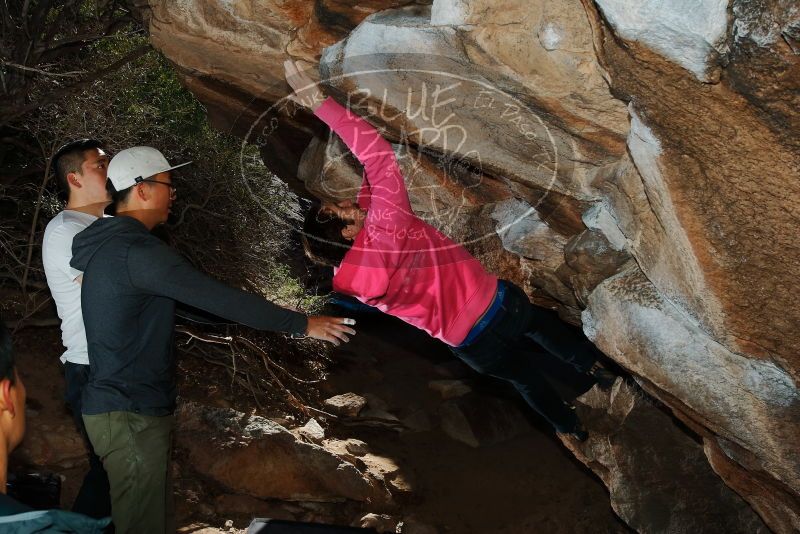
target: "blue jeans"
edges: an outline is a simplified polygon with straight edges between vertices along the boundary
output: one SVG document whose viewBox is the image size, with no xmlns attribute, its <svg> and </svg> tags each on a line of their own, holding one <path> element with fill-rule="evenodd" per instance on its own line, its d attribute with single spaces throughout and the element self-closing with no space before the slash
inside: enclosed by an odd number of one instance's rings
<svg viewBox="0 0 800 534">
<path fill-rule="evenodd" d="M 555 357 L 571 366 L 577 379 L 579 375 L 583 378 L 597 359 L 597 349 L 583 336 L 573 331 L 552 311 L 534 305 L 520 288 L 508 281 L 500 281 L 506 285 L 506 293 L 501 307 L 484 331 L 469 345 L 451 348 L 456 355 L 476 371 L 510 382 L 519 392 L 530 406 L 545 418 L 559 432 L 569 432 L 574 430 L 579 422 L 572 407 L 565 402 L 543 375 L 546 359 Z"/>
<path fill-rule="evenodd" d="M 89 365 L 82 365 L 69 362 L 65 362 L 64 366 L 65 378 L 65 399 L 71 411 L 76 426 L 84 442 L 88 454 L 89 470 L 84 479 L 81 487 L 73 505 L 72 511 L 96 518 L 107 517 L 111 515 L 111 508 L 110 487 L 107 474 L 99 457 L 95 453 L 87 434 L 81 412 L 81 400 L 84 387 L 88 380 L 89 372 Z"/>
</svg>

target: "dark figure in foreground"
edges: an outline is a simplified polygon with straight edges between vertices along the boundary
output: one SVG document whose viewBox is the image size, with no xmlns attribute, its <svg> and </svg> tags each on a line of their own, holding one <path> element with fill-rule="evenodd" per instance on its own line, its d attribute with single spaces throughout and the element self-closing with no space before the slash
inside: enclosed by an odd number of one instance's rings
<svg viewBox="0 0 800 534">
<path fill-rule="evenodd" d="M 26 389 L 17 370 L 12 347 L 11 337 L 2 322 L 0 322 L 0 532 L 48 532 L 90 534 L 105 533 L 111 518 L 95 519 L 81 514 L 57 510 L 34 510 L 7 495 L 7 472 L 9 455 L 22 441 L 26 428 L 25 406 L 26 400 Z"/>
<path fill-rule="evenodd" d="M 304 231 L 305 253 L 314 261 L 334 267 L 333 288 L 425 331 L 449 345 L 457 356 L 478 372 L 501 378 L 513 384 L 530 406 L 547 419 L 557 431 L 584 440 L 587 436 L 571 405 L 565 402 L 544 377 L 541 369 L 543 360 L 555 357 L 570 365 L 576 377 L 588 375 L 604 387 L 610 386 L 615 377 L 597 363 L 598 351 L 589 341 L 572 333 L 554 312 L 533 305 L 521 289 L 488 273 L 468 251 L 416 216 L 412 211 L 404 181 L 391 146 L 369 123 L 320 93 L 320 89 L 291 62 L 286 62 L 286 80 L 294 90 L 293 100 L 308 107 L 340 137 L 364 166 L 364 179 L 357 206 L 348 201 L 337 204 L 325 203 L 312 209 L 307 216 Z"/>
</svg>

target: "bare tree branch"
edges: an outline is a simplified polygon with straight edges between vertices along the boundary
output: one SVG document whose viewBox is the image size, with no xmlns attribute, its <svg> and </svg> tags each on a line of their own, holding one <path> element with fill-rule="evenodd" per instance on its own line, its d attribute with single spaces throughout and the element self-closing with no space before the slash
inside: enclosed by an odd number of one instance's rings
<svg viewBox="0 0 800 534">
<path fill-rule="evenodd" d="M 294 375 L 282 366 L 278 365 L 265 350 L 250 340 L 242 336 L 222 336 L 200 332 L 193 328 L 185 326 L 176 326 L 176 331 L 188 335 L 189 339 L 182 344 L 185 348 L 193 339 L 211 345 L 201 351 L 205 360 L 215 364 L 227 367 L 231 373 L 232 380 L 236 380 L 238 375 L 245 378 L 237 381 L 250 391 L 260 408 L 259 396 L 256 391 L 258 384 L 266 385 L 261 377 L 260 370 L 265 370 L 271 382 L 281 389 L 287 402 L 304 414 L 313 411 L 324 414 L 332 418 L 336 416 L 310 406 L 300 396 L 297 392 L 287 387 L 273 369 L 277 370 L 296 383 L 307 385 L 316 384 L 320 380 L 303 380 Z M 253 355 L 257 355 L 263 364 L 263 368 L 256 365 L 251 359 Z M 240 361 L 237 365 L 237 356 Z"/>
<path fill-rule="evenodd" d="M 39 215 L 41 211 L 42 199 L 47 184 L 51 175 L 50 170 L 52 157 L 47 157 L 44 146 L 42 146 L 43 156 L 45 156 L 47 163 L 39 189 L 28 241 L 28 247 L 24 273 L 22 279 L 22 284 L 23 292 L 27 292 L 27 283 L 33 252 L 33 246 L 36 234 L 36 229 L 38 225 Z M 52 154 L 56 147 L 51 147 L 49 153 Z"/>
<path fill-rule="evenodd" d="M 35 2 L 15 0 L 2 0 L 2 37 L 0 41 L 0 86 L 7 97 L 0 108 L 0 118 L 7 122 L 6 114 L 12 119 L 21 115 L 13 112 L 18 109 L 23 115 L 36 108 L 25 103 L 41 77 L 53 78 L 56 92 L 62 88 L 55 81 L 61 78 L 70 78 L 80 73 L 75 69 L 71 72 L 58 72 L 43 65 L 50 62 L 68 63 L 71 56 L 98 40 L 118 33 L 121 29 L 134 22 L 134 18 L 125 7 L 125 0 L 39 0 Z"/>
<path fill-rule="evenodd" d="M 151 45 L 144 45 L 135 49 L 116 61 L 104 68 L 92 73 L 78 82 L 74 84 L 59 90 L 53 91 L 36 101 L 30 103 L 14 111 L 6 112 L 5 116 L 0 119 L 0 127 L 36 109 L 61 99 L 77 92 L 93 82 L 118 69 L 124 65 L 139 58 L 152 50 Z"/>
<path fill-rule="evenodd" d="M 83 74 L 86 74 L 86 71 L 74 71 L 59 73 L 50 72 L 36 68 L 28 67 L 11 62 L 0 60 L 0 65 L 8 66 L 14 68 L 26 71 L 33 72 L 44 75 L 56 77 L 72 77 Z"/>
</svg>

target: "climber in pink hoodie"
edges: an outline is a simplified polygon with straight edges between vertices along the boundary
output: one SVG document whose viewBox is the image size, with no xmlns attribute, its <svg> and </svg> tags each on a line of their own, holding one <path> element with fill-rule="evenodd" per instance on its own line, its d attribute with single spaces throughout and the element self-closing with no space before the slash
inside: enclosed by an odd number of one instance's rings
<svg viewBox="0 0 800 534">
<path fill-rule="evenodd" d="M 355 206 L 350 202 L 315 204 L 306 216 L 303 239 L 306 254 L 315 262 L 334 267 L 333 288 L 423 330 L 447 344 L 458 357 L 476 370 L 511 382 L 531 406 L 551 423 L 558 432 L 569 433 L 582 440 L 588 437 L 572 407 L 562 399 L 541 374 L 542 359 L 554 356 L 572 365 L 576 373 L 589 374 L 602 386 L 609 386 L 615 377 L 597 363 L 597 351 L 591 343 L 570 331 L 554 312 L 532 305 L 521 289 L 488 273 L 468 251 L 416 216 L 411 208 L 405 183 L 391 146 L 368 122 L 322 94 L 319 87 L 288 60 L 285 65 L 287 83 L 294 89 L 293 100 L 309 108 L 341 138 L 364 166 L 364 180 Z"/>
</svg>

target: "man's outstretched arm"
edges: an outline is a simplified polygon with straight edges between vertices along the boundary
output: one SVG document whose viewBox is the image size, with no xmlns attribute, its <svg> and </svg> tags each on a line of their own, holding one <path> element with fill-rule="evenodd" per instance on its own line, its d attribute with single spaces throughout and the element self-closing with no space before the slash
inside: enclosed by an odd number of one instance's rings
<svg viewBox="0 0 800 534">
<path fill-rule="evenodd" d="M 350 326 L 356 323 L 351 319 L 322 316 L 308 317 L 304 314 L 281 307 L 257 295 L 228 286 L 200 272 L 178 253 L 166 245 L 156 240 L 144 240 L 129 249 L 128 262 L 128 272 L 133 285 L 152 294 L 167 297 L 225 319 L 257 329 L 282 332 L 298 335 L 306 335 L 338 345 L 349 340 L 348 336 L 356 333 Z"/>
</svg>

